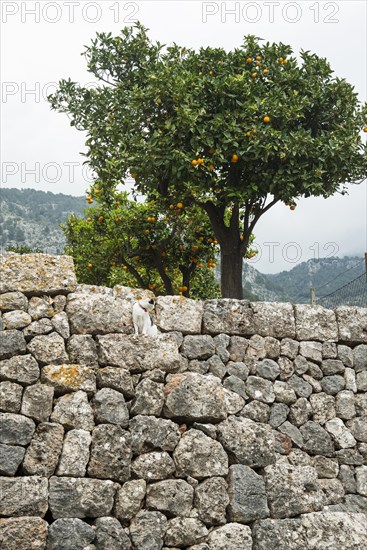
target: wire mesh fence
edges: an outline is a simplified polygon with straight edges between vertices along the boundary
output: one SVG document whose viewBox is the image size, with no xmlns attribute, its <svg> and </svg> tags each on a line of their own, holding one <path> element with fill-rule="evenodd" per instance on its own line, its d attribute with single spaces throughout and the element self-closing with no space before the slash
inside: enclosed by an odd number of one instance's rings
<svg viewBox="0 0 367 550">
<path fill-rule="evenodd" d="M 316 299 L 316 304 L 323 306 L 323 307 L 333 309 L 341 305 L 361 307 L 367 307 L 367 286 L 366 273 L 364 273 L 335 291 L 331 293 Z"/>
</svg>

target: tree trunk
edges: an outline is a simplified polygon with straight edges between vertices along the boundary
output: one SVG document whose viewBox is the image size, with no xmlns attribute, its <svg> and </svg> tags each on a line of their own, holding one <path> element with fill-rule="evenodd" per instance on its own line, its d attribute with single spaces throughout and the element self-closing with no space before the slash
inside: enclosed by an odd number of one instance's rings
<svg viewBox="0 0 367 550">
<path fill-rule="evenodd" d="M 230 250 L 226 250 L 221 247 L 221 293 L 223 298 L 230 298 L 243 299 L 242 277 L 243 261 L 243 255 L 241 252 L 239 247 Z"/>
</svg>

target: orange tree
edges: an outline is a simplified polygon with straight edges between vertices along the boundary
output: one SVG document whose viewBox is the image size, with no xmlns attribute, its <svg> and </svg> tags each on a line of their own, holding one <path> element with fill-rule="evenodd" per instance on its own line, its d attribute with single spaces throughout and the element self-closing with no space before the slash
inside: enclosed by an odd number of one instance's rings
<svg viewBox="0 0 367 550">
<path fill-rule="evenodd" d="M 72 125 L 87 132 L 87 160 L 102 182 L 105 193 L 111 193 L 129 172 L 134 179 L 134 189 L 146 195 L 157 192 L 169 203 L 182 203 L 186 209 L 195 204 L 207 216 L 220 247 L 222 296 L 242 298 L 242 266 L 254 227 L 262 215 L 279 201 L 293 209 L 300 197 L 321 196 L 326 198 L 337 192 L 345 193 L 347 182 L 361 182 L 367 175 L 366 145 L 361 140 L 363 126 L 366 132 L 367 106 L 360 103 L 350 84 L 334 75 L 327 60 L 309 52 L 301 52 L 298 61 L 288 45 L 265 43 L 253 36 L 247 36 L 241 46 L 228 52 L 220 48 L 202 48 L 196 51 L 175 45 L 167 47 L 150 40 L 145 29 L 139 24 L 132 28 L 124 28 L 119 36 L 100 33 L 84 51 L 89 70 L 100 82 L 99 88 L 86 89 L 69 80 L 60 81 L 58 90 L 50 98 L 52 109 L 69 114 Z"/>
<path fill-rule="evenodd" d="M 100 182 L 96 182 L 91 189 L 86 201 L 91 205 L 86 211 L 84 219 L 73 215 L 69 217 L 64 227 L 67 243 L 66 252 L 73 256 L 79 281 L 90 284 L 102 284 L 110 286 L 122 284 L 134 287 L 148 288 L 157 294 L 180 294 L 200 299 L 217 297 L 219 290 L 214 275 L 215 259 L 219 244 L 212 235 L 210 224 L 201 215 L 197 208 L 192 207 L 188 213 L 181 203 L 167 205 L 162 215 L 162 199 L 152 200 L 143 203 L 130 200 L 125 192 L 108 193 L 108 204 L 105 203 L 106 195 Z"/>
</svg>

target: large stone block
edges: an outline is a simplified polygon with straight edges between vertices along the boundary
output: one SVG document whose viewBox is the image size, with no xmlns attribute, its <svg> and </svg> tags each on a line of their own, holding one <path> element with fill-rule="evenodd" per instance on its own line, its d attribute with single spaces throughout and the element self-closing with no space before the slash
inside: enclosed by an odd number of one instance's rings
<svg viewBox="0 0 367 550">
<path fill-rule="evenodd" d="M 35 476 L 29 477 L 17 477 L 13 478 L 5 477 L 0 477 L 0 515 L 5 516 L 38 516 L 43 517 L 47 511 L 48 505 L 48 482 L 47 478 Z"/>
<path fill-rule="evenodd" d="M 94 411 L 96 423 L 102 424 L 107 423 L 116 424 L 122 427 L 127 427 L 129 422 L 129 413 L 123 394 L 115 390 L 108 388 L 103 388 L 97 392 L 91 403 Z"/>
<path fill-rule="evenodd" d="M 250 303 L 254 313 L 254 322 L 255 334 L 258 334 L 262 336 L 278 338 L 295 338 L 295 316 L 292 304 L 285 303 L 257 302 Z"/>
<path fill-rule="evenodd" d="M 241 523 L 247 523 L 270 516 L 267 501 L 264 478 L 249 467 L 239 464 L 235 464 L 230 467 L 229 472 L 229 497 L 228 516 L 230 521 Z"/>
<path fill-rule="evenodd" d="M 47 550 L 83 550 L 88 544 L 94 540 L 95 536 L 95 532 L 93 528 L 85 522 L 77 518 L 63 518 L 55 520 L 50 526 L 48 538 Z"/>
<path fill-rule="evenodd" d="M 28 300 L 24 294 L 20 292 L 7 292 L 9 293 L 0 294 L 0 311 L 6 312 L 7 311 L 20 310 L 27 311 L 28 307 Z"/>
<path fill-rule="evenodd" d="M 165 386 L 164 391 L 166 397 L 164 409 L 164 416 L 171 418 L 178 418 L 187 421 L 209 422 L 222 420 L 226 418 L 227 414 L 225 401 L 222 386 L 219 379 L 213 376 L 206 376 L 195 373 L 174 374 Z"/>
<path fill-rule="evenodd" d="M 178 476 L 191 476 L 195 478 L 201 479 L 212 476 L 225 476 L 228 472 L 228 457 L 221 444 L 209 437 L 199 430 L 191 429 L 183 434 L 173 454 Z"/>
<path fill-rule="evenodd" d="M 26 341 L 22 332 L 13 328 L 12 330 L 0 330 L 0 359 L 6 359 L 19 354 L 24 354 L 26 351 Z"/>
<path fill-rule="evenodd" d="M 123 367 L 134 373 L 139 373 L 155 369 L 160 369 L 166 372 L 176 372 L 180 367 L 182 363 L 182 358 L 178 350 L 178 345 L 176 339 L 171 335 L 161 335 L 157 338 L 142 337 L 133 335 L 113 334 L 97 336 L 97 341 L 99 345 L 99 360 L 102 365 L 107 366 L 112 366 Z"/>
<path fill-rule="evenodd" d="M 112 509 L 114 502 L 114 498 L 118 485 L 110 480 L 103 480 L 87 478 L 57 477 L 51 477 L 49 484 L 49 504 L 50 510 L 54 519 L 70 517 L 82 518 L 86 517 L 90 518 L 108 516 Z"/>
<path fill-rule="evenodd" d="M 234 417 L 230 418 L 218 425 L 218 438 L 224 447 L 234 458 L 236 462 L 252 467 L 263 467 L 275 462 L 275 443 L 271 428 L 268 425 L 254 422 L 248 418 Z"/>
<path fill-rule="evenodd" d="M 0 382 L 0 411 L 16 413 L 19 413 L 21 405 L 22 396 L 23 390 L 22 386 L 13 382 L 8 381 Z"/>
<path fill-rule="evenodd" d="M 96 393 L 96 377 L 92 368 L 75 364 L 64 364 L 62 365 L 50 365 L 46 366 L 42 369 L 41 378 L 42 382 L 46 383 L 54 387 L 55 393 L 57 395 L 73 391 L 81 390 L 91 394 Z"/>
<path fill-rule="evenodd" d="M 287 464 L 279 463 L 265 467 L 265 474 L 266 489 L 271 516 L 275 518 L 287 518 L 296 516 L 300 514 L 314 512 L 322 509 L 324 502 L 323 494 L 318 482 L 317 474 L 315 469 L 309 466 L 294 466 Z"/>
<path fill-rule="evenodd" d="M 66 352 L 64 339 L 58 334 L 55 332 L 45 335 L 35 336 L 29 343 L 27 347 L 28 351 L 43 365 L 52 364 L 60 364 L 68 362 L 68 357 Z"/>
<path fill-rule="evenodd" d="M 114 514 L 120 521 L 125 522 L 129 521 L 139 512 L 142 507 L 146 492 L 146 487 L 147 485 L 145 480 L 140 479 L 126 482 L 117 492 L 115 501 Z"/>
<path fill-rule="evenodd" d="M 167 525 L 167 529 L 165 537 L 165 544 L 170 547 L 175 546 L 186 547 L 184 546 L 197 544 L 204 541 L 208 535 L 208 531 L 204 524 L 199 520 L 195 518 L 181 517 L 177 517 L 168 521 Z"/>
<path fill-rule="evenodd" d="M 204 302 L 203 323 L 203 332 L 210 334 L 218 334 L 225 333 L 229 335 L 237 335 L 250 336 L 256 333 L 253 318 L 254 314 L 249 302 L 230 299 L 221 299 L 217 300 L 208 300 Z"/>
<path fill-rule="evenodd" d="M 93 412 L 86 393 L 82 391 L 77 391 L 77 392 L 61 396 L 56 402 L 51 417 L 51 421 L 59 423 L 70 429 L 77 429 L 92 430 L 94 426 L 94 419 Z"/>
<path fill-rule="evenodd" d="M 297 304 L 295 307 L 296 329 L 296 338 L 299 340 L 307 340 L 330 341 L 334 342 L 338 340 L 338 328 L 335 313 L 333 310 L 326 309 L 320 306 L 312 306 L 304 304 Z"/>
<path fill-rule="evenodd" d="M 33 420 L 22 415 L 11 413 L 0 413 L 0 443 L 15 445 L 26 445 L 30 443 L 35 429 L 35 424 Z"/>
<path fill-rule="evenodd" d="M 0 442 L 0 475 L 5 475 L 14 476 L 18 468 L 22 462 L 24 457 L 25 451 L 23 447 L 1 444 Z"/>
<path fill-rule="evenodd" d="M 177 480 L 165 480 L 150 484 L 147 486 L 146 505 L 147 509 L 153 510 L 157 510 L 163 513 L 168 513 L 177 516 L 188 516 L 191 510 L 193 504 L 194 488 L 184 480 L 179 479 Z"/>
<path fill-rule="evenodd" d="M 138 415 L 131 420 L 129 427 L 131 435 L 132 451 L 139 454 L 153 450 L 173 451 L 178 443 L 180 438 L 180 433 L 178 429 L 178 425 L 170 420 L 163 419 L 152 416 Z"/>
<path fill-rule="evenodd" d="M 130 525 L 130 533 L 134 548 L 141 550 L 161 550 L 163 546 L 163 541 L 167 526 L 167 518 L 162 513 L 155 511 L 149 511 L 141 510 L 133 519 Z"/>
<path fill-rule="evenodd" d="M 32 355 L 19 355 L 0 361 L 0 380 L 8 380 L 17 382 L 23 385 L 34 384 L 38 379 L 40 374 L 40 370 L 37 362 Z"/>
<path fill-rule="evenodd" d="M 210 533 L 208 537 L 208 542 L 210 550 L 253 550 L 251 531 L 250 527 L 242 525 L 238 523 L 227 523 L 227 524 L 212 531 Z"/>
<path fill-rule="evenodd" d="M 73 259 L 69 256 L 64 255 L 28 254 L 24 255 L 13 253 L 5 253 L 0 259 L 0 293 L 15 291 L 20 291 L 27 295 L 42 294 L 53 294 L 69 292 L 75 290 L 77 284 L 74 268 Z"/>
<path fill-rule="evenodd" d="M 54 388 L 41 384 L 36 384 L 31 386 L 26 387 L 23 394 L 21 413 L 32 418 L 36 421 L 41 422 L 47 422 L 52 411 L 53 398 L 54 394 Z"/>
<path fill-rule="evenodd" d="M 226 509 L 229 502 L 229 498 L 227 492 L 227 483 L 222 477 L 212 477 L 205 480 L 195 488 L 195 498 L 194 503 L 197 510 L 199 519 L 209 526 L 216 525 L 221 525 L 226 523 Z"/>
<path fill-rule="evenodd" d="M 15 310 L 10 312 L 4 313 L 2 317 L 3 321 L 4 328 L 9 330 L 10 329 L 21 329 L 27 326 L 32 322 L 32 318 L 29 314 L 22 310 Z"/>
<path fill-rule="evenodd" d="M 57 470 L 57 475 L 61 476 L 80 477 L 84 477 L 89 459 L 90 454 L 89 450 L 92 438 L 89 432 L 81 429 L 75 429 L 67 432 L 65 437 L 59 462 Z"/>
<path fill-rule="evenodd" d="M 168 453 L 164 451 L 163 452 L 153 451 L 139 456 L 133 461 L 131 469 L 137 478 L 149 481 L 158 481 L 172 477 L 175 472 L 175 465 L 172 459 Z"/>
<path fill-rule="evenodd" d="M 92 441 L 89 465 L 88 466 L 88 476 L 103 479 L 111 479 L 120 482 L 124 482 L 128 480 L 130 476 L 131 454 L 130 433 L 124 430 L 119 426 L 108 424 L 100 424 L 93 429 L 92 436 Z"/>
<path fill-rule="evenodd" d="M 37 426 L 35 433 L 29 446 L 26 451 L 23 463 L 23 468 L 26 474 L 31 475 L 37 475 L 45 477 L 49 477 L 54 474 L 60 456 L 63 440 L 64 430 L 62 426 L 58 424 L 48 423 L 42 423 Z"/>
<path fill-rule="evenodd" d="M 335 309 L 339 332 L 339 339 L 344 342 L 357 344 L 362 343 L 367 343 L 367 308 L 350 307 L 346 306 L 341 306 Z"/>
<path fill-rule="evenodd" d="M 69 355 L 70 361 L 77 364 L 94 366 L 98 366 L 98 357 L 97 346 L 93 336 L 88 334 L 84 335 L 75 334 L 71 336 L 68 340 L 67 347 L 67 351 Z"/>
<path fill-rule="evenodd" d="M 189 299 L 182 296 L 161 296 L 157 298 L 156 306 L 157 324 L 163 332 L 178 331 L 184 334 L 200 334 L 203 314 L 203 302 Z"/>
<path fill-rule="evenodd" d="M 4 550 L 44 550 L 46 546 L 48 530 L 48 525 L 46 521 L 37 517 L 23 517 L 19 518 L 0 518 L 0 547 Z"/>
<path fill-rule="evenodd" d="M 112 517 L 104 517 L 95 519 L 95 536 L 96 534 L 95 542 L 98 549 L 103 550 L 130 550 L 131 546 L 131 542 L 128 536 L 118 520 Z"/>
</svg>

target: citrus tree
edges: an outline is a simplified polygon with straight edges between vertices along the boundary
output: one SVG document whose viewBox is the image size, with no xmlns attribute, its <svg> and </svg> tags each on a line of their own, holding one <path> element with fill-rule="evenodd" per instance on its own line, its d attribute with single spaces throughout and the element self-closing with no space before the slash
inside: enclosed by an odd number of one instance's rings
<svg viewBox="0 0 367 550">
<path fill-rule="evenodd" d="M 89 70 L 101 83 L 96 89 L 86 89 L 69 80 L 60 81 L 58 90 L 50 98 L 52 109 L 69 114 L 72 125 L 87 132 L 87 158 L 107 191 L 111 192 L 130 174 L 134 180 L 134 189 L 143 194 L 159 193 L 169 204 L 181 203 L 186 210 L 195 204 L 207 217 L 220 247 L 222 297 L 242 298 L 242 265 L 256 222 L 279 201 L 294 210 L 299 197 L 321 196 L 328 197 L 337 192 L 345 193 L 347 182 L 360 183 L 367 175 L 366 145 L 362 141 L 362 129 L 367 132 L 367 106 L 360 103 L 352 85 L 335 76 L 327 60 L 308 52 L 301 52 L 297 60 L 289 45 L 265 43 L 253 36 L 247 36 L 240 47 L 227 51 L 221 48 L 202 48 L 198 51 L 174 45 L 166 47 L 149 39 L 146 30 L 139 24 L 132 28 L 124 28 L 119 36 L 99 33 L 84 53 Z"/>
<path fill-rule="evenodd" d="M 98 181 L 91 189 L 87 199 L 90 206 L 85 212 L 84 219 L 73 215 L 69 217 L 64 227 L 67 243 L 66 252 L 73 256 L 79 281 L 90 284 L 101 284 L 111 286 L 122 284 L 133 287 L 148 288 L 157 294 L 180 294 L 197 298 L 217 298 L 219 290 L 214 275 L 215 259 L 219 244 L 212 235 L 210 224 L 201 215 L 197 208 L 193 207 L 188 213 L 181 203 L 165 205 L 162 212 L 162 199 L 152 200 L 143 203 L 128 199 L 127 193 L 117 192 L 113 194 L 113 202 L 105 203 L 106 193 Z M 106 196 L 111 199 L 110 193 Z"/>
</svg>

